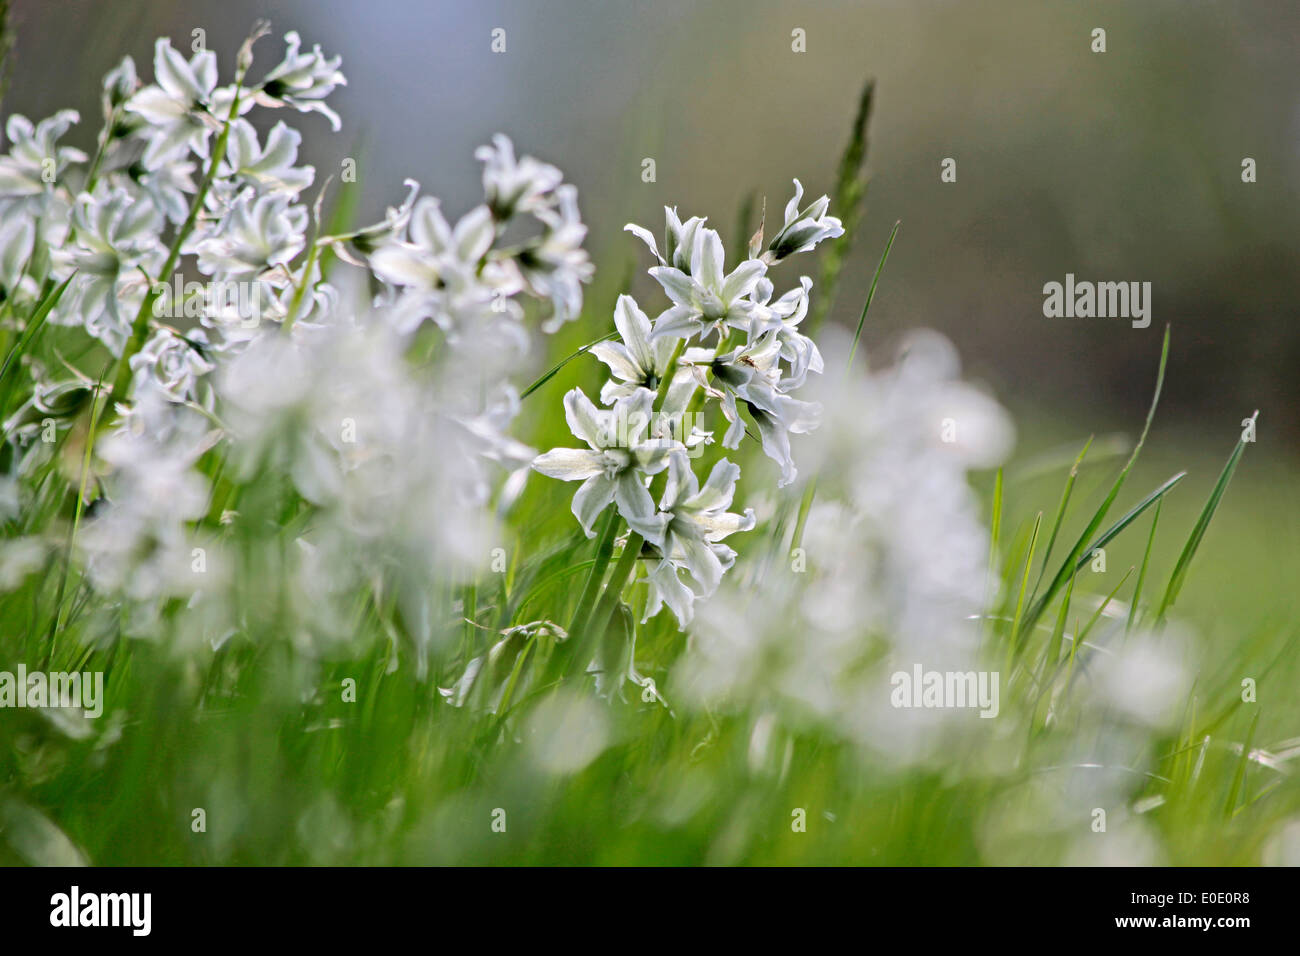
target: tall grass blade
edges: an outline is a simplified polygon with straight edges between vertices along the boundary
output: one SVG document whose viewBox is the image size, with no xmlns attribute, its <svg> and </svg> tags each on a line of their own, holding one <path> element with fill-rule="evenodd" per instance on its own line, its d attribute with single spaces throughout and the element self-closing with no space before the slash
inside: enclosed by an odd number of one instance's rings
<svg viewBox="0 0 1300 956">
<path fill-rule="evenodd" d="M 1226 463 L 1179 557 L 1156 614 L 1157 624 L 1163 620 L 1167 611 L 1175 602 L 1184 582 L 1191 562 L 1196 553 L 1241 458 L 1246 444 L 1244 433 Z M 1250 421 L 1259 414 L 1257 410 Z"/>
<path fill-rule="evenodd" d="M 1072 573 L 1089 540 L 1096 534 L 1143 448 L 1156 412 L 1163 386 L 1170 344 L 1170 328 L 1166 325 L 1154 395 L 1140 437 L 1124 467 L 1119 474 L 1106 497 L 1081 534 L 1046 591 L 1032 606 L 1023 623 L 1023 627 L 1031 628 Z"/>
</svg>

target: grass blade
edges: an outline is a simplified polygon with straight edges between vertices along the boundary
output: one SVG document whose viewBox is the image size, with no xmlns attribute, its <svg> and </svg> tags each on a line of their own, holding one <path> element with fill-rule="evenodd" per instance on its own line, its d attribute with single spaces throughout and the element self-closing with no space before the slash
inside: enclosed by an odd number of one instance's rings
<svg viewBox="0 0 1300 956">
<path fill-rule="evenodd" d="M 1229 794 L 1225 805 L 1224 816 L 1229 819 L 1234 815 L 1245 780 L 1245 776 L 1261 711 L 1256 707 L 1248 732 L 1242 746 L 1241 755 L 1235 770 Z"/>
<path fill-rule="evenodd" d="M 807 334 L 814 335 L 821 327 L 834 304 L 840 274 L 863 213 L 868 182 L 863 170 L 868 150 L 867 132 L 874 98 L 874 81 L 868 79 L 861 92 L 850 138 L 838 165 L 835 190 L 832 196 L 832 210 L 841 220 L 844 230 L 843 235 L 832 241 L 824 258 L 819 285 L 820 293 L 813 311 L 807 321 Z"/>
<path fill-rule="evenodd" d="M 618 331 L 613 331 L 583 346 L 559 362 L 522 391 L 520 395 L 521 401 L 545 384 L 559 372 L 569 362 L 587 352 L 597 344 L 610 339 L 618 335 Z"/>
<path fill-rule="evenodd" d="M 1167 611 L 1174 603 L 1182 586 L 1191 562 L 1196 553 L 1239 462 L 1244 451 L 1246 442 L 1244 432 L 1220 475 L 1176 564 L 1156 615 L 1157 625 L 1163 620 Z M 1257 410 L 1249 421 L 1253 422 L 1258 415 Z"/>
<path fill-rule="evenodd" d="M 1095 436 L 1090 436 L 1071 467 L 1057 510 L 1040 569 L 1039 575 L 1031 594 L 1031 598 L 1036 595 L 1043 578 L 1055 544 L 1081 464 L 1093 442 Z"/>
<path fill-rule="evenodd" d="M 878 264 L 868 291 L 867 297 L 862 308 L 846 364 L 848 368 L 852 367 L 853 361 L 871 304 L 874 298 L 878 282 L 901 224 L 901 220 L 895 223 Z"/>
<path fill-rule="evenodd" d="M 1030 629 L 1072 573 L 1081 553 L 1088 542 L 1100 527 L 1142 450 L 1157 409 L 1166 371 L 1171 331 L 1167 325 L 1163 341 L 1155 391 L 1141 435 L 1124 467 L 1116 479 L 1105 499 L 1094 514 L 1044 594 L 1033 604 L 1022 626 Z"/>
<path fill-rule="evenodd" d="M 7 414 L 9 397 L 12 389 L 11 371 L 44 323 L 49 314 L 60 299 L 74 276 L 69 276 L 63 283 L 52 289 L 48 293 L 40 302 L 26 326 L 19 340 L 8 353 L 0 370 L 0 414 Z"/>
<path fill-rule="evenodd" d="M 1126 628 L 1126 633 L 1131 632 L 1135 623 L 1146 576 L 1161 509 L 1162 500 L 1156 503 L 1156 507 L 1153 517 L 1152 524 L 1130 607 L 1130 612 Z"/>
<path fill-rule="evenodd" d="M 1096 550 L 1104 547 L 1138 517 L 1149 507 L 1157 502 L 1186 476 L 1187 472 L 1180 472 L 1169 479 L 1142 500 L 1083 551 L 1076 564 L 1076 571 L 1081 570 L 1090 560 Z"/>
<path fill-rule="evenodd" d="M 1010 674 L 1012 665 L 1020 650 L 1018 637 L 1021 632 L 1020 627 L 1025 601 L 1029 577 L 1034 560 L 1036 544 L 1038 539 L 1043 515 L 1040 511 L 1036 517 L 1030 537 L 1027 556 L 1026 557 L 1011 630 L 1011 641 L 1008 653 L 1008 665 L 1007 670 Z"/>
</svg>

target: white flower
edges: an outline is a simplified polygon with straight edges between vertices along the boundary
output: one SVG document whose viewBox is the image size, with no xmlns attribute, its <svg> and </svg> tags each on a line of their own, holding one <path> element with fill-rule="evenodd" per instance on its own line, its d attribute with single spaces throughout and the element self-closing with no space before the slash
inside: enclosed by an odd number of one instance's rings
<svg viewBox="0 0 1300 956">
<path fill-rule="evenodd" d="M 551 205 L 553 192 L 564 179 L 559 169 L 528 156 L 516 160 L 512 143 L 507 136 L 498 133 L 493 139 L 493 145 L 479 147 L 474 156 L 484 163 L 483 184 L 489 207 L 497 220 L 508 220 L 520 213 L 534 213 Z"/>
<path fill-rule="evenodd" d="M 127 102 L 126 109 L 139 115 L 149 124 L 148 142 L 143 161 L 147 167 L 156 168 L 178 151 L 187 148 L 203 159 L 208 156 L 208 137 L 219 124 L 210 116 L 218 77 L 216 55 L 210 50 L 199 51 L 188 62 L 172 46 L 168 38 L 158 38 L 155 45 L 155 83 L 140 90 Z"/>
<path fill-rule="evenodd" d="M 465 215 L 453 228 L 444 217 L 439 199 L 425 196 L 416 202 L 409 218 L 409 239 L 393 241 L 377 248 L 370 258 L 371 266 L 378 277 L 394 285 L 431 292 L 444 288 L 451 273 L 475 273 L 480 262 L 494 243 L 495 232 L 490 212 L 486 206 L 480 206 Z"/>
<path fill-rule="evenodd" d="M 317 44 L 311 53 L 300 53 L 301 40 L 297 32 L 290 32 L 285 35 L 286 51 L 284 58 L 264 79 L 257 96 L 258 102 L 271 107 L 289 106 L 301 112 L 318 112 L 327 118 L 334 130 L 339 131 L 341 124 L 338 114 L 324 103 L 324 99 L 338 86 L 346 85 L 346 79 L 338 69 L 342 57 L 326 58 Z"/>
<path fill-rule="evenodd" d="M 590 349 L 591 354 L 608 366 L 613 377 L 601 389 L 601 401 L 608 406 L 620 398 L 632 395 L 639 389 L 658 390 L 662 376 L 666 373 L 674 348 L 673 339 L 663 337 L 652 339 L 652 324 L 631 296 L 619 295 L 613 319 L 623 341 L 601 341 Z M 684 405 L 694 387 L 691 369 L 682 363 L 674 376 L 674 383 L 666 397 L 664 410 L 675 409 Z"/>
<path fill-rule="evenodd" d="M 284 192 L 295 196 L 313 182 L 314 170 L 312 166 L 295 167 L 302 134 L 280 121 L 268 133 L 265 147 L 259 146 L 256 130 L 247 120 L 237 119 L 233 124 L 225 155 L 218 171 L 218 180 L 224 189 L 234 192 L 243 184 L 250 185 L 260 194 L 272 192 Z"/>
<path fill-rule="evenodd" d="M 133 58 L 128 55 L 123 58 L 118 65 L 106 74 L 102 82 L 103 102 L 105 120 L 109 119 L 116 108 L 125 104 L 140 86 Z"/>
<path fill-rule="evenodd" d="M 233 201 L 228 213 L 215 230 L 193 244 L 200 271 L 207 275 L 216 275 L 231 281 L 265 281 L 279 288 L 290 280 L 287 266 L 305 246 L 304 233 L 309 219 L 305 206 L 291 205 L 292 197 L 284 193 L 255 196 L 251 190 L 247 190 Z"/>
<path fill-rule="evenodd" d="M 522 313 L 512 298 L 522 287 L 522 280 L 512 262 L 486 260 L 495 238 L 495 227 L 487 206 L 475 207 L 452 227 L 442 214 L 439 200 L 426 196 L 416 202 L 409 219 L 409 240 L 394 239 L 378 247 L 370 256 L 371 268 L 380 279 L 407 290 L 395 309 L 397 328 L 408 332 L 430 317 L 456 342 L 464 328 L 492 323 L 513 340 L 512 351 L 521 352 L 527 345 L 521 328 L 511 337 L 508 329 Z M 493 323 L 493 318 L 511 321 Z"/>
<path fill-rule="evenodd" d="M 134 375 L 132 388 L 137 393 L 145 388 L 156 388 L 171 401 L 182 402 L 194 397 L 197 379 L 215 367 L 192 345 L 168 328 L 158 328 L 136 355 L 131 357 L 129 364 Z"/>
<path fill-rule="evenodd" d="M 582 306 L 582 284 L 590 280 L 594 271 L 583 245 L 587 230 L 579 217 L 576 187 L 565 185 L 556 189 L 557 209 L 540 209 L 535 216 L 546 228 L 540 240 L 525 247 L 516 260 L 525 279 L 537 296 L 551 299 L 552 315 L 543 325 L 543 331 L 551 332 L 578 315 Z"/>
<path fill-rule="evenodd" d="M 29 218 L 16 215 L 0 219 L 0 286 L 6 299 L 12 299 L 22 286 L 27 286 L 23 291 L 32 292 L 36 287 L 30 276 L 25 277 L 24 273 L 31 255 L 36 231 L 35 223 Z"/>
<path fill-rule="evenodd" d="M 589 537 L 594 536 L 593 523 L 611 501 L 616 502 L 619 512 L 632 528 L 648 540 L 658 543 L 662 540 L 664 518 L 656 514 L 654 504 L 645 484 L 645 477 L 659 472 L 668 465 L 670 452 L 683 448 L 678 442 L 647 438 L 653 395 L 642 389 L 618 401 L 612 410 L 600 410 L 576 387 L 564 399 L 566 418 L 574 435 L 587 443 L 588 449 L 556 448 L 539 456 L 531 463 L 534 469 L 545 475 L 567 481 L 583 480 L 573 500 L 572 510 Z"/>
<path fill-rule="evenodd" d="M 773 330 L 747 344 L 714 359 L 710 365 L 713 375 L 713 383 L 706 387 L 706 393 L 719 401 L 724 415 L 731 424 L 722 441 L 726 448 L 738 448 L 745 433 L 745 425 L 739 413 L 738 400 L 745 403 L 759 431 L 765 453 L 782 467 L 782 478 L 777 485 L 784 486 L 793 481 L 797 473 L 791 454 L 789 433 L 804 434 L 816 428 L 821 411 L 820 404 L 801 401 L 784 394 L 779 364 L 783 344 Z"/>
<path fill-rule="evenodd" d="M 724 459 L 715 465 L 702 488 L 685 455 L 680 453 L 671 456 L 668 467 L 668 481 L 660 502 L 660 511 L 668 517 L 660 550 L 663 557 L 649 574 L 650 594 L 644 619 L 649 619 L 667 604 L 683 627 L 690 621 L 696 592 L 682 580 L 679 571 L 688 573 L 700 588 L 700 596 L 709 596 L 716 590 L 724 573 L 735 562 L 736 552 L 720 542 L 732 533 L 752 530 L 756 521 L 752 507 L 742 514 L 729 513 L 740 471 L 739 466 Z"/>
<path fill-rule="evenodd" d="M 650 269 L 650 274 L 659 282 L 674 305 L 657 320 L 653 334 L 655 338 L 663 336 L 678 338 L 718 331 L 725 325 L 747 331 L 757 306 L 747 298 L 754 291 L 767 266 L 757 259 L 744 260 L 730 275 L 723 275 L 724 253 L 720 237 L 715 230 L 700 228 L 696 230 L 689 274 L 673 266 L 658 266 Z"/>
<path fill-rule="evenodd" d="M 808 372 L 821 373 L 824 369 L 822 356 L 815 342 L 810 338 L 801 334 L 797 327 L 807 315 L 812 279 L 803 275 L 799 288 L 791 290 L 774 303 L 769 304 L 773 288 L 770 280 L 765 277 L 759 281 L 754 296 L 755 302 L 762 307 L 751 331 L 751 340 L 768 332 L 775 332 L 780 346 L 780 357 L 790 365 L 789 372 L 780 385 L 784 391 L 804 385 Z"/>
<path fill-rule="evenodd" d="M 0 208 L 9 209 L 11 205 L 4 200 L 19 201 L 45 195 L 61 180 L 62 174 L 70 163 L 86 161 L 86 154 L 74 148 L 58 146 L 57 142 L 68 129 L 80 119 L 75 110 L 62 110 L 34 125 L 23 115 L 12 114 L 7 121 L 5 131 L 10 143 L 9 152 L 0 157 Z"/>
<path fill-rule="evenodd" d="M 143 170 L 138 177 L 138 185 L 148 198 L 169 221 L 176 224 L 183 223 L 188 214 L 190 203 L 189 196 L 197 190 L 192 175 L 197 167 L 191 161 L 174 158 L 156 168 Z"/>
<path fill-rule="evenodd" d="M 59 310 L 64 323 L 72 316 L 91 335 L 102 340 L 114 354 L 120 354 L 151 278 L 161 266 L 166 254 L 159 240 L 162 218 L 152 204 L 141 202 L 125 189 L 99 189 L 95 195 L 82 194 L 73 206 L 72 220 L 76 243 L 57 257 L 60 271 L 65 275 L 75 270 L 68 307 Z"/>
<path fill-rule="evenodd" d="M 662 255 L 659 250 L 654 236 L 646 229 L 638 225 L 629 223 L 624 228 L 642 240 L 662 266 L 670 266 L 689 274 L 696 233 L 706 220 L 700 217 L 693 217 L 682 223 L 675 208 L 665 206 L 665 247 Z"/>
<path fill-rule="evenodd" d="M 803 195 L 803 188 L 799 180 L 794 179 L 795 194 L 785 208 L 783 228 L 771 239 L 765 259 L 774 264 L 792 255 L 813 249 L 823 239 L 840 237 L 844 232 L 841 220 L 826 214 L 830 199 L 824 195 L 800 211 L 799 203 Z"/>
<path fill-rule="evenodd" d="M 387 242 L 394 241 L 404 234 L 412 215 L 419 190 L 419 183 L 411 178 L 403 181 L 408 190 L 407 196 L 400 205 L 387 207 L 383 221 L 343 235 L 322 238 L 322 242 L 328 243 L 344 261 L 357 266 L 367 267 L 367 260 L 358 257 L 349 247 L 349 243 L 363 257 L 368 257 L 379 247 Z"/>
</svg>

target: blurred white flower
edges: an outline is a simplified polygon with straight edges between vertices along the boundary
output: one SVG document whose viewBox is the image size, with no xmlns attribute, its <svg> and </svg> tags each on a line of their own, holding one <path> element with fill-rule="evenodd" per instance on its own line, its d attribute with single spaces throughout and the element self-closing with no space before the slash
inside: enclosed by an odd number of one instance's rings
<svg viewBox="0 0 1300 956">
<path fill-rule="evenodd" d="M 181 402 L 194 398 L 198 378 L 210 372 L 214 366 L 192 345 L 170 329 L 163 327 L 156 330 L 137 354 L 131 357 L 129 365 L 133 373 L 133 393 L 138 393 L 145 388 L 158 388 L 170 401 Z M 190 335 L 200 335 L 202 330 L 197 330 Z"/>
<path fill-rule="evenodd" d="M 107 482 L 108 494 L 76 541 L 85 554 L 91 575 L 98 586 L 111 591 L 122 590 L 133 599 L 145 601 L 192 592 L 200 581 L 192 571 L 192 549 L 187 524 L 205 514 L 208 506 L 208 482 L 193 466 L 215 439 L 199 414 L 169 402 L 159 390 L 147 390 L 141 394 L 132 413 L 97 445 L 97 454 L 113 468 Z"/>
<path fill-rule="evenodd" d="M 9 151 L 0 157 L 0 210 L 7 216 L 12 214 L 18 204 L 47 195 L 62 181 L 63 173 L 71 163 L 84 162 L 87 157 L 80 149 L 58 145 L 58 141 L 70 127 L 79 121 L 79 114 L 73 110 L 62 110 L 34 125 L 24 116 L 13 113 L 6 122 L 5 131 L 9 144 Z"/>
<path fill-rule="evenodd" d="M 989 538 L 966 478 L 972 457 L 948 452 L 933 396 L 946 394 L 948 412 L 964 422 L 966 408 L 990 415 L 980 393 L 956 379 L 946 341 L 924 336 L 910 339 L 898 364 L 871 373 L 861 371 L 817 383 L 825 414 L 820 429 L 806 441 L 806 462 L 819 481 L 797 553 L 765 563 L 750 563 L 738 578 L 730 575 L 699 616 L 691 644 L 676 673 L 679 696 L 697 706 L 722 706 L 728 701 L 765 704 L 789 724 L 811 719 L 891 762 L 907 764 L 928 759 L 947 735 L 961 733 L 966 710 L 894 709 L 890 703 L 890 673 L 922 660 L 928 669 L 964 672 L 979 669 L 979 628 L 970 618 L 983 610 Z M 980 429 L 993 442 L 982 458 L 1009 451 L 1010 419 L 994 404 L 997 418 Z M 847 344 L 831 335 L 834 353 L 847 353 Z M 979 400 L 961 405 L 961 397 L 977 395 Z"/>
<path fill-rule="evenodd" d="M 6 299 L 12 299 L 21 290 L 29 294 L 35 292 L 35 281 L 25 274 L 33 248 L 36 231 L 35 223 L 25 216 L 13 215 L 0 220 L 0 286 Z"/>
<path fill-rule="evenodd" d="M 493 136 L 492 145 L 479 147 L 474 154 L 476 158 L 484 163 L 482 178 L 488 205 L 494 217 L 500 221 L 508 220 L 521 213 L 534 213 L 551 205 L 553 200 L 552 193 L 562 183 L 563 175 L 559 169 L 528 156 L 516 160 L 513 146 L 509 138 L 501 134 Z"/>
<path fill-rule="evenodd" d="M 543 331 L 552 332 L 564 323 L 577 317 L 581 310 L 583 298 L 582 285 L 591 279 L 594 269 L 583 246 L 587 230 L 581 221 L 577 205 L 577 189 L 569 184 L 555 189 L 556 207 L 537 210 L 535 216 L 545 226 L 541 238 L 525 246 L 515 259 L 525 280 L 537 296 L 550 299 L 552 314 L 543 325 Z"/>
</svg>

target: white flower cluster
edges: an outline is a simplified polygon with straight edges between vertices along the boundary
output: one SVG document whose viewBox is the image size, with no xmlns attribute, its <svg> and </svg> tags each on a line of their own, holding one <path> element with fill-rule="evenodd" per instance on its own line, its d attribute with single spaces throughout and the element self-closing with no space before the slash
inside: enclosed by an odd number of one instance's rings
<svg viewBox="0 0 1300 956">
<path fill-rule="evenodd" d="M 928 670 L 963 672 L 978 669 L 979 621 L 986 597 L 988 536 L 967 479 L 968 470 L 994 464 L 1009 452 L 1014 433 L 1008 416 L 990 397 L 960 380 L 955 350 L 935 332 L 909 336 L 893 367 L 826 378 L 822 392 L 827 413 L 809 448 L 809 460 L 821 478 L 797 551 L 729 584 L 702 612 L 676 676 L 679 693 L 689 703 L 725 708 L 729 701 L 757 702 L 793 726 L 806 719 L 837 728 L 847 738 L 900 761 L 921 760 L 956 717 L 969 717 L 970 711 L 893 709 L 889 676 L 921 662 Z"/>
<path fill-rule="evenodd" d="M 791 395 L 824 367 L 817 345 L 797 328 L 807 313 L 812 280 L 803 276 L 798 287 L 773 301 L 774 287 L 767 275 L 769 267 L 843 233 L 841 222 L 827 214 L 827 196 L 801 209 L 802 185 L 795 179 L 795 194 L 786 207 L 783 226 L 763 251 L 760 229 L 745 260 L 726 271 L 722 238 L 698 216 L 682 221 L 674 208 L 667 208 L 663 250 L 649 230 L 630 223 L 626 228 L 644 242 L 659 264 L 649 270 L 671 302 L 653 321 L 629 295 L 620 296 L 613 316 L 621 341 L 597 343 L 590 351 L 609 368 L 611 378 L 601 390 L 602 411 L 577 388 L 564 401 L 570 428 L 587 449 L 555 449 L 538 457 L 532 466 L 547 476 L 583 482 L 573 500 L 573 511 L 590 537 L 598 515 L 612 502 L 630 529 L 656 550 L 658 558 L 649 574 L 648 618 L 667 605 L 683 627 L 691 620 L 695 598 L 712 594 L 737 555 L 722 540 L 755 524 L 752 508 L 741 514 L 729 512 L 741 469 L 725 459 L 716 462 L 702 486 L 690 463 L 695 451 L 713 437 L 694 423 L 708 402 L 715 403 L 727 424 L 721 446 L 736 450 L 747 433 L 746 410 L 767 453 L 781 468 L 780 486 L 797 477 L 788 436 L 813 430 L 821 408 Z M 656 502 L 650 480 L 663 471 L 667 476 Z"/>
<path fill-rule="evenodd" d="M 239 52 L 235 81 L 222 87 L 213 51 L 183 56 L 164 38 L 155 43 L 154 83 L 142 86 L 129 57 L 103 81 L 104 124 L 95 156 L 58 144 L 79 116 L 68 110 L 36 125 L 17 115 L 6 125 L 10 149 L 0 160 L 0 303 L 29 313 L 62 282 L 68 284 L 49 321 L 83 330 L 110 354 L 117 371 L 96 452 L 106 498 L 96 503 L 77 542 L 97 584 L 141 601 L 172 599 L 197 586 L 186 553 L 196 523 L 213 519 L 214 470 L 237 482 L 282 475 L 317 517 L 297 540 L 296 583 L 285 594 L 313 633 L 345 633 L 351 599 L 377 582 L 400 602 L 408 629 L 427 644 L 434 584 L 462 580 L 486 560 L 497 539 L 496 515 L 520 490 L 535 452 L 507 435 L 520 400 L 510 379 L 530 352 L 526 302 L 548 331 L 577 316 L 591 274 L 575 190 L 554 166 L 517 154 L 504 135 L 482 148 L 484 202 L 454 222 L 415 184 L 380 223 L 341 235 L 320 235 L 319 215 L 302 198 L 316 171 L 298 163 L 301 134 L 280 121 L 262 138 L 247 116 L 257 106 L 319 113 L 340 126 L 325 98 L 345 81 L 334 58 L 288 34 L 283 58 L 256 83 L 248 75 L 259 28 Z M 45 381 L 50 369 L 32 357 L 33 394 L 9 433 L 30 441 L 35 417 L 59 399 L 81 409 L 93 383 L 79 370 L 68 381 Z M 360 281 L 324 282 L 320 254 L 327 249 L 363 271 Z M 182 282 L 180 264 L 193 262 L 204 282 Z M 221 462 L 205 469 L 200 461 L 218 441 Z M 35 441 L 28 453 L 47 461 L 50 445 Z M 223 526 L 239 527 L 238 508 L 222 516 Z"/>
</svg>

